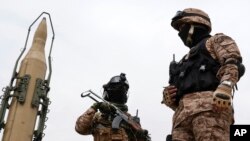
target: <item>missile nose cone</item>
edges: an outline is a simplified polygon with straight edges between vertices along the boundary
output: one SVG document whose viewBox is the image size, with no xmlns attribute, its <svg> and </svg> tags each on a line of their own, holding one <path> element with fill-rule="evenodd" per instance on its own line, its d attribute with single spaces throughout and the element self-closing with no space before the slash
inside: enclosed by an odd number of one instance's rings
<svg viewBox="0 0 250 141">
<path fill-rule="evenodd" d="M 47 37 L 47 29 L 46 18 L 44 17 L 40 23 L 36 31 L 35 32 L 34 38 L 33 39 L 33 43 L 37 42 L 41 42 L 41 43 L 45 44 Z"/>
</svg>

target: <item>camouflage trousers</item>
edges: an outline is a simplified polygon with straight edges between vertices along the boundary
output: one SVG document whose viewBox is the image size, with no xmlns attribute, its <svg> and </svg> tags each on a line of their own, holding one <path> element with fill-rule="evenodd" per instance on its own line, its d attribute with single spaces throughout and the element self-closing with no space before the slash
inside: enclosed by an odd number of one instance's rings
<svg viewBox="0 0 250 141">
<path fill-rule="evenodd" d="M 184 99 L 180 101 L 180 105 L 179 106 L 175 112 L 173 119 L 174 124 L 173 125 L 172 136 L 172 140 L 175 141 L 229 141 L 229 137 L 230 127 L 233 121 L 233 116 L 232 112 L 227 111 L 219 112 L 221 113 L 214 112 L 212 111 L 210 102 L 211 94 L 210 92 L 204 92 L 206 93 L 191 94 L 186 97 L 184 95 Z M 198 100 L 199 99 L 199 102 L 197 101 L 197 104 L 195 104 L 195 101 Z M 190 101 L 191 98 L 193 102 Z M 193 107 L 196 107 L 194 110 Z M 195 106 L 199 106 L 199 109 L 198 107 Z M 189 105 L 192 104 L 192 106 Z"/>
</svg>

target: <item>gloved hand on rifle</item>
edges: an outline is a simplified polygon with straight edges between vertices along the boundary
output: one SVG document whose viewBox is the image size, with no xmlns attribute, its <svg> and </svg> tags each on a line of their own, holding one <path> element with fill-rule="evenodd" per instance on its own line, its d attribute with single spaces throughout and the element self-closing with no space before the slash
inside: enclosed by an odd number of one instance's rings
<svg viewBox="0 0 250 141">
<path fill-rule="evenodd" d="M 222 82 L 217 88 L 213 94 L 213 107 L 214 111 L 221 112 L 219 111 L 228 110 L 230 108 L 232 101 L 232 83 L 231 85 L 230 81 L 224 81 L 226 82 Z"/>
<path fill-rule="evenodd" d="M 99 109 L 100 112 L 105 113 L 114 113 L 116 110 L 113 106 L 108 103 L 104 102 L 98 102 L 94 103 L 91 107 L 97 111 Z"/>
</svg>

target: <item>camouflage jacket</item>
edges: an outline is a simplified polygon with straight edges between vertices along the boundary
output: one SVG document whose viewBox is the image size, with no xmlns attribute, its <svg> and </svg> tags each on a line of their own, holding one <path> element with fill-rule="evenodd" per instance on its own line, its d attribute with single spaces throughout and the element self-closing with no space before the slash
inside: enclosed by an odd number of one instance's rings
<svg viewBox="0 0 250 141">
<path fill-rule="evenodd" d="M 237 65 L 233 64 L 227 62 L 234 60 L 238 61 L 242 59 L 241 56 L 240 52 L 234 40 L 228 36 L 225 35 L 221 33 L 219 33 L 209 38 L 206 43 L 206 47 L 211 56 L 220 63 L 221 66 L 217 73 L 217 77 L 220 81 L 221 82 L 225 80 L 227 80 L 233 82 L 233 84 L 236 84 L 238 80 L 238 76 L 239 74 Z M 175 109 L 175 113 L 173 118 L 174 124 L 173 122 L 173 127 L 175 127 L 179 125 L 186 117 L 191 116 L 204 111 L 208 111 L 212 110 L 213 91 L 205 91 L 203 92 L 196 92 L 189 94 L 185 94 L 182 98 L 179 103 L 179 106 Z M 231 106 L 231 110 L 227 111 L 223 111 L 223 115 L 232 123 L 234 122 L 233 115 L 233 110 Z"/>
</svg>

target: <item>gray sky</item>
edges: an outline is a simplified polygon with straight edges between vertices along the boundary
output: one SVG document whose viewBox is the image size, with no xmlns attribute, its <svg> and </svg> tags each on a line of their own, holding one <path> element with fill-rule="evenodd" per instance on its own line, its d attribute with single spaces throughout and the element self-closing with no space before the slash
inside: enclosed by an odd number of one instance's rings
<svg viewBox="0 0 250 141">
<path fill-rule="evenodd" d="M 102 85 L 108 82 L 112 76 L 118 75 L 122 72 L 126 73 L 130 86 L 128 103 L 130 114 L 135 115 L 137 108 L 141 119 L 141 123 L 144 128 L 148 129 L 154 141 L 164 141 L 167 134 L 171 132 L 172 111 L 165 106 L 161 104 L 163 86 L 168 85 L 168 73 L 169 63 L 172 59 L 172 55 L 174 52 L 177 60 L 181 59 L 184 54 L 188 52 L 188 48 L 183 45 L 176 32 L 170 25 L 171 19 L 175 14 L 177 10 L 182 10 L 188 7 L 200 8 L 209 14 L 212 24 L 212 35 L 221 32 L 232 37 L 235 40 L 239 47 L 247 70 L 250 66 L 249 51 L 249 40 L 250 22 L 249 18 L 250 8 L 249 10 L 250 1 L 246 0 L 237 1 L 233 0 L 115 0 L 73 0 L 69 1 L 61 0 L 57 0 L 51 1 L 47 0 L 39 1 L 25 0 L 21 1 L 5 1 L 1 2 L 0 15 L 0 66 L 1 70 L 0 77 L 0 88 L 4 87 L 9 84 L 15 61 L 24 45 L 29 25 L 44 11 L 50 12 L 56 36 L 52 53 L 53 61 L 53 72 L 51 80 L 51 91 L 48 93 L 52 103 L 49 107 L 50 111 L 46 125 L 44 140 L 49 141 L 60 140 L 64 141 L 71 140 L 77 141 L 88 140 L 92 140 L 92 136 L 81 136 L 74 131 L 75 122 L 78 117 L 93 104 L 93 101 L 87 98 L 83 99 L 80 96 L 81 92 L 91 89 L 100 95 L 102 91 Z M 249 101 L 250 97 L 249 93 L 250 89 L 248 85 L 249 75 L 247 71 L 238 84 L 239 90 L 235 92 L 234 103 L 236 124 L 250 124 Z M 46 45 L 46 50 L 47 56 L 52 34 L 48 23 L 48 37 Z M 30 42 L 33 38 L 33 33 L 38 25 L 34 25 L 31 31 Z M 27 49 L 32 45 L 29 42 Z"/>
</svg>

